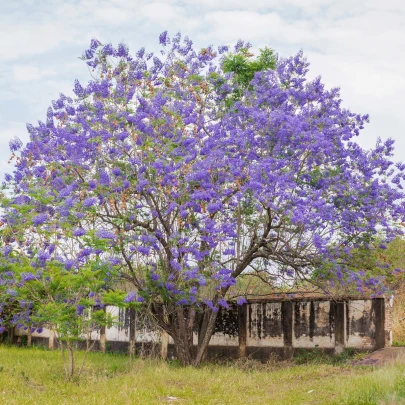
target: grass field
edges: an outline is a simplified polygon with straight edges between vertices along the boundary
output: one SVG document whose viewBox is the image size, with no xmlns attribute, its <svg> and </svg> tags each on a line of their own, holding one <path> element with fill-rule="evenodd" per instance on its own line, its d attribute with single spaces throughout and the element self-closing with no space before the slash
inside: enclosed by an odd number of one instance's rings
<svg viewBox="0 0 405 405">
<path fill-rule="evenodd" d="M 130 365 L 128 357 L 121 355 L 90 353 L 83 374 L 79 381 L 65 382 L 61 352 L 53 352 L 37 348 L 21 348 L 0 346 L 0 404 L 88 404 L 137 404 L 210 404 L 214 405 L 263 404 L 340 404 L 362 405 L 371 404 L 405 404 L 405 362 L 376 369 L 369 367 L 352 367 L 348 364 L 327 364 L 316 360 L 306 364 L 270 365 L 260 366 L 252 362 L 244 362 L 234 365 L 208 365 L 197 369 L 180 367 L 176 364 L 159 361 L 136 360 Z"/>
</svg>

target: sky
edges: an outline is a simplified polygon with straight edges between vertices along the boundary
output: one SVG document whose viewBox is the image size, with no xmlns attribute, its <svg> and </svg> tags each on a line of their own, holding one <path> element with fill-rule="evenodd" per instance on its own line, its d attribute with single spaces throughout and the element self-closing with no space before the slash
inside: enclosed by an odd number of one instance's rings
<svg viewBox="0 0 405 405">
<path fill-rule="evenodd" d="M 282 57 L 295 55 L 301 48 L 311 64 L 309 74 L 311 78 L 321 75 L 327 87 L 340 87 L 344 106 L 357 113 L 370 114 L 370 121 L 357 140 L 365 148 L 372 148 L 379 136 L 383 139 L 392 138 L 396 140 L 395 160 L 405 160 L 405 10 L 405 2 L 401 0 L 165 0 L 157 1 L 135 0 L 0 0 L 0 181 L 6 172 L 12 172 L 12 164 L 7 164 L 10 154 L 8 146 L 10 139 L 18 136 L 24 143 L 28 141 L 27 123 L 36 124 L 38 120 L 45 121 L 47 107 L 62 93 L 71 96 L 75 78 L 85 84 L 91 77 L 84 62 L 79 59 L 92 38 L 115 45 L 121 42 L 127 44 L 134 54 L 143 45 L 150 51 L 158 51 L 158 34 L 167 29 L 172 36 L 178 32 L 192 39 L 197 49 L 210 45 L 234 45 L 239 38 L 252 43 L 254 50 L 268 45 Z"/>
</svg>

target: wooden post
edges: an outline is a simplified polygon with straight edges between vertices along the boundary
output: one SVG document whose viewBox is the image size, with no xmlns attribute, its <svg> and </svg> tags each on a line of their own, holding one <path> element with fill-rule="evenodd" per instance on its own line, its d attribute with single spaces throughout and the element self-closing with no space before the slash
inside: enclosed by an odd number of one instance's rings
<svg viewBox="0 0 405 405">
<path fill-rule="evenodd" d="M 169 337 L 168 333 L 164 330 L 162 330 L 161 333 L 161 355 L 162 359 L 166 360 L 168 355 L 168 351 Z"/>
<path fill-rule="evenodd" d="M 247 334 L 247 304 L 244 304 L 238 307 L 238 333 L 239 353 L 239 358 L 243 358 L 246 357 Z"/>
<path fill-rule="evenodd" d="M 136 314 L 135 309 L 131 308 L 129 310 L 129 353 L 131 360 L 134 355 L 135 355 L 136 351 Z"/>
</svg>

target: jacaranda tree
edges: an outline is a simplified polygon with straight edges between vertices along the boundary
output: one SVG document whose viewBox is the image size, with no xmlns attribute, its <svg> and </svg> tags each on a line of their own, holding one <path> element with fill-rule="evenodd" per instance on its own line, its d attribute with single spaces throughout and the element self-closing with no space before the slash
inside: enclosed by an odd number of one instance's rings
<svg viewBox="0 0 405 405">
<path fill-rule="evenodd" d="M 267 47 L 255 58 L 249 51 L 250 45 L 239 41 L 231 53 L 226 46 L 194 50 L 190 40 L 177 35 L 170 40 L 166 32 L 160 35 L 161 57 L 140 50 L 132 58 L 124 44 L 117 47 L 94 40 L 83 56 L 94 78 L 84 87 L 76 80 L 73 98 L 63 95 L 48 110 L 46 122 L 28 126 L 31 141 L 17 153 L 21 146 L 17 140 L 10 143 L 17 160 L 14 174 L 7 179 L 14 195 L 5 202 L 4 229 L 9 229 L 9 246 L 36 261 L 41 254 L 42 266 L 58 261 L 67 271 L 80 272 L 84 263 L 96 261 L 108 264 L 118 276 L 105 287 L 125 303 L 142 302 L 174 340 L 182 364 L 200 364 L 213 331 L 218 308 L 228 306 L 227 294 L 243 272 L 266 272 L 281 280 L 310 280 L 324 286 L 331 283 L 354 285 L 360 292 L 364 288 L 377 293 L 382 291 L 383 280 L 345 263 L 352 249 L 367 246 L 377 235 L 388 241 L 401 232 L 399 226 L 405 215 L 402 187 L 405 165 L 392 163 L 393 141 L 379 142 L 373 150 L 364 150 L 354 140 L 369 118 L 342 108 L 338 89 L 326 89 L 319 78 L 307 81 L 308 63 L 301 53 L 286 59 L 277 58 Z M 34 229 L 41 237 L 30 236 L 30 244 L 11 231 L 17 224 L 24 227 L 23 235 Z M 192 351 L 194 325 L 198 312 L 201 317 L 197 352 Z M 123 285 L 132 286 L 125 295 L 119 291 Z"/>
</svg>

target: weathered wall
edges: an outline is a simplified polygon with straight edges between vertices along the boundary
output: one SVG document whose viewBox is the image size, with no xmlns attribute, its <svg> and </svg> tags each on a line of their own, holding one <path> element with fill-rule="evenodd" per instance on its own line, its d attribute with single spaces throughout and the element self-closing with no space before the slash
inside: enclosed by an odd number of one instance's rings
<svg viewBox="0 0 405 405">
<path fill-rule="evenodd" d="M 282 304 L 281 302 L 268 303 L 264 302 L 262 303 L 253 303 L 247 306 L 248 321 L 246 326 L 248 330 L 247 335 L 247 346 L 255 346 L 259 347 L 263 346 L 276 347 L 284 347 L 283 317 Z"/>
<path fill-rule="evenodd" d="M 293 347 L 302 348 L 314 348 L 318 347 L 327 348 L 334 348 L 335 344 L 335 338 L 334 329 L 335 325 L 334 316 L 334 304 L 329 301 L 312 301 L 308 302 L 294 302 L 294 323 L 293 344 L 292 342 Z"/>
<path fill-rule="evenodd" d="M 281 357 L 287 357 L 296 349 L 312 349 L 317 348 L 332 351 L 348 347 L 363 350 L 371 350 L 391 345 L 392 339 L 391 327 L 392 323 L 390 301 L 382 298 L 372 299 L 333 300 L 310 298 L 290 300 L 256 300 L 242 306 L 232 305 L 228 310 L 223 308 L 219 311 L 214 333 L 209 346 L 209 354 L 214 356 L 233 357 L 249 355 L 259 358 L 265 358 L 275 353 Z M 126 350 L 130 340 L 130 312 L 109 306 L 107 310 L 117 317 L 119 325 L 106 330 L 106 339 L 112 350 Z M 152 330 L 151 325 L 138 319 L 136 323 L 136 343 L 156 345 L 160 344 L 160 332 Z M 44 330 L 41 334 L 33 333 L 33 338 L 47 338 L 50 331 Z M 172 338 L 167 341 L 170 347 L 169 354 L 174 355 Z M 198 343 L 197 324 L 194 336 L 194 344 Z M 100 340 L 100 333 L 93 333 L 92 339 Z M 19 330 L 16 334 L 21 335 L 27 332 Z"/>
</svg>

